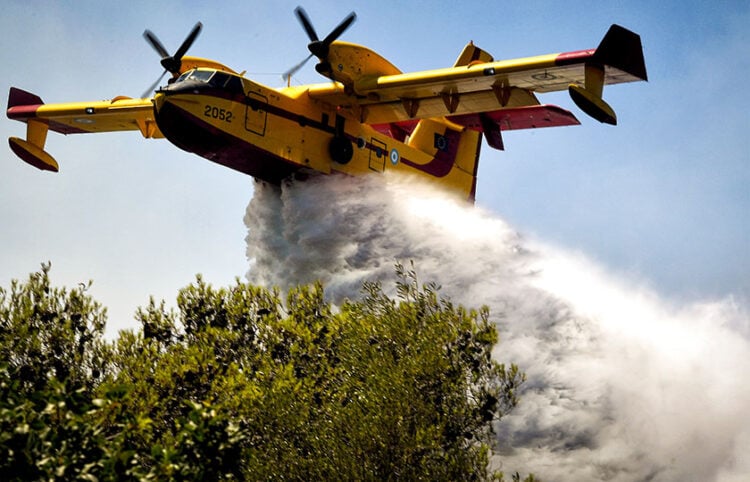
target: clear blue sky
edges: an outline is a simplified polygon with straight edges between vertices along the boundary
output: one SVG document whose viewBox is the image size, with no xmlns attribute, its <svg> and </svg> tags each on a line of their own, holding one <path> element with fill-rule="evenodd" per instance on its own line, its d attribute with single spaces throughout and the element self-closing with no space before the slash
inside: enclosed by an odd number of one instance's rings
<svg viewBox="0 0 750 482">
<path fill-rule="evenodd" d="M 638 279 L 672 300 L 692 300 L 736 295 L 743 303 L 750 297 L 750 106 L 744 84 L 750 73 L 750 5 L 747 1 L 517 2 L 335 2 L 311 1 L 303 4 L 321 33 L 328 31 L 353 8 L 360 17 L 343 39 L 372 47 L 404 71 L 448 67 L 469 39 L 501 59 L 595 47 L 611 23 L 623 25 L 642 35 L 650 82 L 608 87 L 604 96 L 618 113 L 619 127 L 603 126 L 581 114 L 565 94 L 541 96 L 541 100 L 568 108 L 580 116 L 583 126 L 505 134 L 505 153 L 485 148 L 479 171 L 478 204 L 502 216 L 525 235 L 580 252 L 622 275 Z M 71 286 L 93 278 L 92 294 L 110 308 L 110 329 L 133 326 L 132 313 L 152 295 L 169 300 L 199 272 L 214 284 L 226 284 L 247 271 L 244 213 L 253 191 L 252 179 L 179 150 L 165 141 L 148 141 L 133 133 L 65 137 L 50 132 L 46 149 L 61 163 L 59 174 L 43 173 L 19 161 L 7 147 L 0 150 L 0 284 L 7 286 L 11 278 L 24 278 L 43 261 L 52 260 L 54 281 Z M 157 56 L 140 35 L 146 27 L 155 31 L 170 50 L 174 50 L 198 19 L 205 27 L 190 54 L 216 59 L 273 87 L 281 84 L 280 74 L 307 55 L 305 35 L 292 13 L 298 2 L 181 2 L 5 1 L 0 26 L 3 38 L 0 60 L 4 73 L 0 91 L 15 85 L 40 95 L 46 102 L 99 100 L 121 95 L 138 96 L 161 72 Z M 2 118 L 0 137 L 24 135 L 24 125 Z M 294 80 L 299 83 L 321 81 L 310 63 Z"/>
</svg>

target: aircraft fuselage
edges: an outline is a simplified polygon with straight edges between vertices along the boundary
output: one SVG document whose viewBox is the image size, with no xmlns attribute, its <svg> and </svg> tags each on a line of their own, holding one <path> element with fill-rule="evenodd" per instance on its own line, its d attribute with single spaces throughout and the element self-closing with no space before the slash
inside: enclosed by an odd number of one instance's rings
<svg viewBox="0 0 750 482">
<path fill-rule="evenodd" d="M 182 149 L 264 181 L 277 183 L 296 172 L 327 174 L 337 172 L 355 175 L 375 171 L 396 170 L 434 177 L 440 182 L 456 188 L 467 186 L 461 194 L 469 198 L 473 192 L 474 163 L 478 154 L 478 143 L 461 145 L 461 135 L 444 126 L 438 134 L 441 144 L 430 154 L 339 113 L 336 107 L 310 98 L 304 89 L 272 89 L 237 75 L 211 69 L 197 69 L 185 73 L 173 83 L 158 91 L 154 99 L 155 119 L 160 130 L 167 139 Z M 471 149 L 472 166 L 455 161 L 460 149 Z"/>
</svg>

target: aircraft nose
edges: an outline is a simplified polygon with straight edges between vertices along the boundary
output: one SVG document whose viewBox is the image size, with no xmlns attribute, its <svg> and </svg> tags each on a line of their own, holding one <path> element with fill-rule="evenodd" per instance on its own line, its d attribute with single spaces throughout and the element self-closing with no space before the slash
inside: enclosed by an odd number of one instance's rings
<svg viewBox="0 0 750 482">
<path fill-rule="evenodd" d="M 205 90 L 210 87 L 207 83 L 188 79 L 170 84 L 161 88 L 158 92 L 168 96 L 176 94 L 193 93 L 198 93 Z"/>
</svg>

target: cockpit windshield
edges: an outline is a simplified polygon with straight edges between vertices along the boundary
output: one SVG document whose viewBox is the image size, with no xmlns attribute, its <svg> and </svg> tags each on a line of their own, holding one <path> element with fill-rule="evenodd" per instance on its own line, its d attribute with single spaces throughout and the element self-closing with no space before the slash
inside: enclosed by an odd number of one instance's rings
<svg viewBox="0 0 750 482">
<path fill-rule="evenodd" d="M 194 70 L 190 76 L 190 79 L 198 81 L 207 82 L 211 78 L 215 71 L 199 70 Z"/>
<path fill-rule="evenodd" d="M 244 94 L 242 83 L 240 77 L 222 71 L 214 70 L 202 70 L 195 69 L 184 73 L 174 82 L 177 83 L 189 80 L 208 84 L 214 87 L 222 89 L 235 94 Z"/>
</svg>

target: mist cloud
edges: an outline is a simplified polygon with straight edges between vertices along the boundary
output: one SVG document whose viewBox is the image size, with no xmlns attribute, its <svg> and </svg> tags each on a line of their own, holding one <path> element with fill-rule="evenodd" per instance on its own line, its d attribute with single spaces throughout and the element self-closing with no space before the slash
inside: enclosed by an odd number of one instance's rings
<svg viewBox="0 0 750 482">
<path fill-rule="evenodd" d="M 321 279 L 334 303 L 357 295 L 363 280 L 383 280 L 385 288 L 393 280 L 393 264 L 413 260 L 422 280 L 440 283 L 443 295 L 468 306 L 489 305 L 502 339 L 494 355 L 500 361 L 518 363 L 528 376 L 518 408 L 499 422 L 495 463 L 508 472 L 532 472 L 546 480 L 697 480 L 740 481 L 750 475 L 750 390 L 745 379 L 750 370 L 750 343 L 747 338 L 748 314 L 731 299 L 674 306 L 647 289 L 617 278 L 583 257 L 522 237 L 498 217 L 411 182 L 366 178 L 354 179 L 334 176 L 278 188 L 258 184 L 247 210 L 249 281 L 261 284 L 277 284 L 284 288 Z"/>
</svg>

